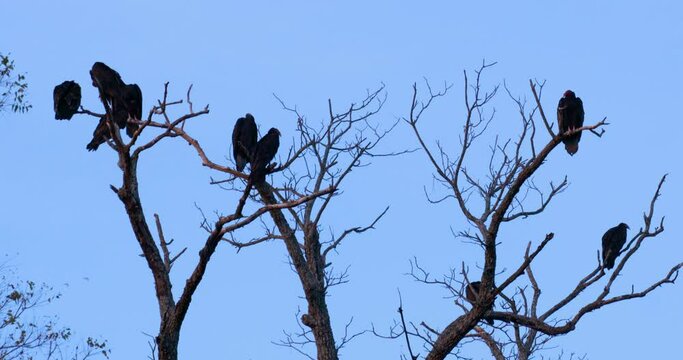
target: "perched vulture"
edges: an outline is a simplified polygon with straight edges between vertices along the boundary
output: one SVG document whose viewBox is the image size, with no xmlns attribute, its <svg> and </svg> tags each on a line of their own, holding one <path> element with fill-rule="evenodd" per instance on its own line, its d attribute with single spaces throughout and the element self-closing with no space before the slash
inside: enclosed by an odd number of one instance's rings
<svg viewBox="0 0 683 360">
<path fill-rule="evenodd" d="M 607 269 L 612 269 L 619 254 L 619 253 L 626 242 L 628 225 L 624 223 L 620 223 L 620 224 L 606 231 L 602 238 L 602 248 L 603 266 Z"/>
<path fill-rule="evenodd" d="M 93 132 L 93 137 L 90 143 L 86 147 L 88 151 L 96 151 L 100 145 L 107 141 L 107 140 L 111 138 L 109 128 L 106 121 L 106 116 L 101 117 L 97 126 Z"/>
<path fill-rule="evenodd" d="M 124 123 L 127 126 L 126 131 L 129 137 L 132 137 L 139 126 L 137 123 L 128 123 L 128 117 L 138 120 L 138 121 L 142 119 L 142 94 L 141 90 L 137 84 L 129 84 L 124 87 L 122 91 L 123 104 L 126 109 L 126 118 Z M 117 125 L 119 122 L 117 119 Z"/>
<path fill-rule="evenodd" d="M 113 108 L 114 104 L 122 98 L 122 92 L 125 85 L 120 76 L 119 73 L 112 69 L 102 62 L 97 62 L 93 64 L 90 74 L 92 81 L 92 85 L 98 88 L 103 99 L 111 104 Z"/>
<path fill-rule="evenodd" d="M 91 69 L 90 74 L 93 82 L 93 86 L 97 87 L 103 100 L 107 102 L 110 106 L 114 121 L 120 129 L 126 128 L 128 136 L 132 137 L 139 126 L 138 124 L 128 123 L 129 117 L 134 119 L 141 120 L 142 116 L 142 93 L 138 85 L 134 84 L 126 85 L 123 81 L 119 73 L 112 69 L 102 62 L 96 62 Z"/>
<path fill-rule="evenodd" d="M 469 286 L 467 286 L 466 291 L 466 296 L 467 300 L 474 304 L 475 303 L 477 302 L 479 290 L 481 285 L 480 281 L 470 282 Z M 484 317 L 484 319 L 489 325 L 493 325 L 494 323 L 493 319 L 489 317 Z M 492 309 L 492 305 L 491 308 L 486 311 L 491 311 Z"/>
<path fill-rule="evenodd" d="M 53 92 L 54 104 L 55 119 L 60 120 L 67 119 L 65 120 L 70 120 L 75 113 L 77 112 L 81 102 L 81 88 L 79 84 L 73 81 L 64 81 L 63 83 L 55 87 Z"/>
<path fill-rule="evenodd" d="M 257 142 L 257 129 L 254 117 L 248 113 L 245 116 L 238 119 L 235 124 L 232 135 L 233 154 L 236 164 L 237 171 L 243 171 L 247 163 L 250 162 Z"/>
<path fill-rule="evenodd" d="M 584 122 L 584 112 L 582 100 L 576 96 L 574 92 L 570 90 L 566 90 L 559 102 L 557 112 L 558 123 L 560 134 L 563 134 L 570 130 L 576 129 L 582 127 Z M 573 156 L 578 150 L 578 146 L 581 136 L 581 132 L 579 132 L 563 139 L 566 151 Z"/>
<path fill-rule="evenodd" d="M 273 159 L 279 147 L 279 141 L 280 131 L 275 128 L 271 128 L 266 135 L 261 138 L 256 145 L 253 155 L 251 166 L 250 180 L 255 184 L 265 181 L 265 177 L 268 171 L 268 166 Z"/>
</svg>

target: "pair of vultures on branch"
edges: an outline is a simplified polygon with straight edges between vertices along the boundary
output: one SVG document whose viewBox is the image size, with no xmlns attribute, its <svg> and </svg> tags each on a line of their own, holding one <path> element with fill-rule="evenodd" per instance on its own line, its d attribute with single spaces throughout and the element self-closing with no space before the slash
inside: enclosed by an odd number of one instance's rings
<svg viewBox="0 0 683 360">
<path fill-rule="evenodd" d="M 276 154 L 279 147 L 280 130 L 272 127 L 257 143 L 257 127 L 254 117 L 248 113 L 245 116 L 238 119 L 235 124 L 232 135 L 233 154 L 237 171 L 243 171 L 247 163 L 251 163 L 251 171 L 249 180 L 253 185 L 265 181 L 265 176 L 272 170 L 270 163 Z"/>
<path fill-rule="evenodd" d="M 92 85 L 98 88 L 100 97 L 107 107 L 112 121 L 119 129 L 126 129 L 127 136 L 132 137 L 139 127 L 138 123 L 142 117 L 142 92 L 137 84 L 125 84 L 118 72 L 112 69 L 102 62 L 96 62 L 92 67 L 90 74 L 92 81 Z M 65 119 L 70 120 L 74 114 L 78 112 L 81 101 L 81 88 L 75 81 L 66 81 L 55 87 L 53 93 L 54 101 L 55 118 L 59 120 Z M 90 151 L 94 151 L 111 137 L 110 127 L 107 123 L 107 115 L 101 117 L 99 122 L 93 133 L 93 140 L 85 147 Z"/>
<path fill-rule="evenodd" d="M 559 102 L 557 110 L 557 119 L 559 128 L 560 136 L 569 131 L 573 131 L 582 127 L 584 122 L 584 112 L 582 100 L 577 97 L 573 91 L 567 90 L 563 95 Z M 620 224 L 606 231 L 602 237 L 602 253 L 603 267 L 607 269 L 612 269 L 618 256 L 626 242 L 628 225 L 624 223 Z M 581 131 L 562 138 L 566 151 L 573 156 L 578 150 L 578 144 L 581 138 Z M 481 286 L 481 281 L 475 281 L 469 283 L 466 287 L 465 295 L 467 300 L 473 304 L 477 302 Z M 490 325 L 494 324 L 493 318 L 489 316 L 484 316 L 483 320 Z M 487 313 L 493 310 L 493 304 L 487 309 Z"/>
</svg>

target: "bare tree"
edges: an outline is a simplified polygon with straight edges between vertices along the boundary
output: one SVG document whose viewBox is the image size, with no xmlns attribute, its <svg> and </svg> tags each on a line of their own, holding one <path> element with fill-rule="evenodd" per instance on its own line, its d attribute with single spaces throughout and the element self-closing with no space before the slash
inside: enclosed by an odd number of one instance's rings
<svg viewBox="0 0 683 360">
<path fill-rule="evenodd" d="M 533 176 L 542 165 L 547 164 L 547 156 L 567 137 L 582 131 L 601 136 L 607 123 L 606 119 L 563 133 L 555 133 L 543 109 L 541 99 L 543 83 L 529 81 L 535 103 L 529 111 L 526 103 L 505 89 L 516 105 L 520 118 L 520 130 L 516 138 L 505 140 L 496 139 L 490 147 L 490 157 L 481 180 L 468 166 L 468 157 L 475 143 L 491 125 L 495 112 L 487 107 L 499 91 L 499 85 L 486 92 L 482 87 L 481 76 L 492 64 L 482 63 L 472 83 L 466 71 L 464 79 L 466 112 L 459 153 L 453 158 L 440 143 L 435 150 L 427 144 L 418 127 L 425 112 L 434 101 L 446 94 L 450 85 L 435 93 L 427 82 L 428 94 L 424 101 L 419 100 L 417 84 L 413 86 L 413 94 L 410 115 L 405 119 L 435 171 L 434 178 L 448 193 L 433 203 L 455 198 L 459 210 L 474 229 L 461 231 L 456 235 L 482 248 L 484 262 L 476 301 L 466 301 L 465 290 L 470 281 L 465 263 L 440 278 L 433 277 L 417 260 L 413 261 L 411 274 L 416 280 L 445 288 L 463 311 L 462 315 L 452 320 L 441 330 L 425 323 L 393 326 L 390 337 L 406 336 L 408 343 L 413 338 L 422 341 L 429 360 L 443 359 L 450 355 L 467 358 L 459 352 L 462 345 L 474 341 L 483 341 L 490 349 L 494 359 L 528 359 L 554 336 L 573 331 L 583 316 L 610 304 L 645 296 L 661 285 L 674 282 L 683 263 L 676 264 L 661 278 L 642 290 L 613 294 L 612 287 L 628 262 L 647 240 L 664 232 L 663 219 L 653 222 L 655 206 L 666 176 L 662 177 L 646 212 L 640 229 L 621 252 L 620 261 L 611 273 L 606 273 L 598 255 L 596 268 L 586 270 L 585 276 L 569 289 L 565 297 L 547 309 L 540 309 L 541 285 L 536 281 L 531 264 L 555 235 L 549 232 L 542 240 L 527 243 L 518 266 L 511 271 L 498 270 L 498 244 L 506 240 L 498 237 L 501 225 L 542 213 L 556 196 L 567 188 L 567 178 L 549 184 L 546 191 L 534 184 Z M 604 288 L 595 298 L 585 303 L 580 302 L 578 295 L 591 286 Z M 537 123 L 539 116 L 549 136 L 545 145 L 538 144 Z M 493 327 L 479 323 L 486 317 L 498 321 Z M 490 310 L 497 298 L 503 310 Z M 410 353 L 412 360 L 419 357 Z"/>
<path fill-rule="evenodd" d="M 3 273 L 0 277 L 0 312 L 3 316 L 0 326 L 0 360 L 19 360 L 39 358 L 50 360 L 78 360 L 93 359 L 97 357 L 108 357 L 110 351 L 106 342 L 90 337 L 82 344 L 74 345 L 73 332 L 68 328 L 59 326 L 53 317 L 38 316 L 40 308 L 59 299 L 61 295 L 48 285 L 27 281 L 16 280 L 8 267 L 0 267 Z"/>
<path fill-rule="evenodd" d="M 13 112 L 27 112 L 32 106 L 27 102 L 25 97 L 28 86 L 26 79 L 25 74 L 21 73 L 17 74 L 13 60 L 7 55 L 0 53 L 0 112 L 10 109 Z"/>
<path fill-rule="evenodd" d="M 337 271 L 332 264 L 331 256 L 347 237 L 371 230 L 389 209 L 385 208 L 370 224 L 349 227 L 338 234 L 331 233 L 329 239 L 321 239 L 320 232 L 324 213 L 330 206 L 332 199 L 337 196 L 342 183 L 354 170 L 368 165 L 371 158 L 379 156 L 393 156 L 401 153 L 378 153 L 376 147 L 394 127 L 396 123 L 384 129 L 372 119 L 381 109 L 386 97 L 383 86 L 369 93 L 358 103 L 351 104 L 339 113 L 335 111 L 332 101 L 328 100 L 328 118 L 316 125 L 306 119 L 296 108 L 290 107 L 280 100 L 282 107 L 297 118 L 298 143 L 290 151 L 291 157 L 273 171 L 283 171 L 281 185 L 273 186 L 266 182 L 255 185 L 259 195 L 258 201 L 265 207 L 280 202 L 287 203 L 298 197 L 307 197 L 324 192 L 322 196 L 313 198 L 302 207 L 283 209 L 271 209 L 270 214 L 276 229 L 268 230 L 264 237 L 245 243 L 230 241 L 235 247 L 241 248 L 259 243 L 267 239 L 280 239 L 285 243 L 291 266 L 298 275 L 307 303 L 307 312 L 300 316 L 299 331 L 292 333 L 286 332 L 285 338 L 275 344 L 292 348 L 311 359 L 315 358 L 305 350 L 307 344 L 315 344 L 317 359 L 324 360 L 338 359 L 339 350 L 364 331 L 350 332 L 351 320 L 346 323 L 341 338 L 335 339 L 326 300 L 329 288 L 347 282 L 347 270 Z"/>
<path fill-rule="evenodd" d="M 347 271 L 335 271 L 329 259 L 347 237 L 372 229 L 387 210 L 380 212 L 376 219 L 363 226 L 351 227 L 328 239 L 321 239 L 319 230 L 324 212 L 336 195 L 341 183 L 353 170 L 367 165 L 370 157 L 395 154 L 377 154 L 375 147 L 397 123 L 383 130 L 370 119 L 380 110 L 385 100 L 384 87 L 369 93 L 359 104 L 353 104 L 338 114 L 329 100 L 329 119 L 317 125 L 310 124 L 296 109 L 283 106 L 297 121 L 298 140 L 289 150 L 288 157 L 268 166 L 268 172 L 285 181 L 276 187 L 268 181 L 251 183 L 249 175 L 211 160 L 198 141 L 185 130 L 185 122 L 210 113 L 208 106 L 195 112 L 188 88 L 185 100 L 189 110 L 174 120 L 168 110 L 181 104 L 184 100 L 168 101 L 168 82 L 162 98 L 149 112 L 146 119 L 127 119 L 140 125 L 127 143 L 122 138 L 103 90 L 99 89 L 105 115 L 82 108 L 79 113 L 105 119 L 110 139 L 106 142 L 118 155 L 118 165 L 122 172 L 122 186 L 110 186 L 124 205 L 133 231 L 153 275 L 160 316 L 160 329 L 151 348 L 154 357 L 165 360 L 176 359 L 181 327 L 194 294 L 219 243 L 224 241 L 239 249 L 278 239 L 285 244 L 292 267 L 299 277 L 308 306 L 307 313 L 301 316 L 301 332 L 290 334 L 277 344 L 293 348 L 307 356 L 305 345 L 315 343 L 318 359 L 338 359 L 338 350 L 362 332 L 350 333 L 350 322 L 345 326 L 343 337 L 335 340 L 326 300 L 329 287 L 347 282 Z M 240 195 L 233 210 L 212 220 L 205 217 L 202 226 L 208 233 L 194 269 L 187 279 L 180 298 L 174 298 L 169 274 L 175 261 L 185 252 L 185 248 L 174 254 L 170 249 L 171 241 L 166 240 L 161 220 L 156 213 L 152 226 L 146 219 L 138 189 L 137 170 L 140 156 L 164 140 L 181 137 L 197 153 L 203 165 L 217 172 L 225 180 L 211 180 L 213 184 Z M 256 221 L 266 224 L 264 236 L 252 239 L 241 240 L 234 232 Z M 149 128 L 158 130 L 149 140 L 139 145 L 143 132 L 147 135 Z M 259 207 L 248 213 L 250 200 Z M 272 226 L 261 216 L 270 213 Z M 157 240 L 152 233 L 152 227 L 156 229 Z"/>
</svg>

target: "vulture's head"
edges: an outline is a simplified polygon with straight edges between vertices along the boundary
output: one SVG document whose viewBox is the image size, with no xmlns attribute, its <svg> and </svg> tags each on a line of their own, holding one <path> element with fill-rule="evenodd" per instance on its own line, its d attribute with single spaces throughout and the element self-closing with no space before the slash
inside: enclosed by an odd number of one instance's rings
<svg viewBox="0 0 683 360">
<path fill-rule="evenodd" d="M 563 95 L 563 97 L 572 99 L 576 97 L 574 92 L 571 90 L 566 90 Z"/>
<path fill-rule="evenodd" d="M 277 135 L 278 137 L 282 135 L 281 134 L 279 130 L 275 128 L 271 128 L 268 132 L 268 135 L 274 136 L 272 135 Z"/>
<path fill-rule="evenodd" d="M 91 69 L 89 73 L 92 80 L 92 86 L 97 87 L 97 84 L 96 79 L 93 73 L 93 69 L 92 71 Z"/>
<path fill-rule="evenodd" d="M 89 73 L 91 77 L 93 86 L 95 87 L 99 86 L 97 84 L 96 75 L 102 71 L 103 67 L 107 66 L 104 63 L 100 62 L 95 62 L 92 67 Z"/>
<path fill-rule="evenodd" d="M 627 224 L 623 223 L 621 223 L 620 222 L 619 227 L 627 229 L 631 229 L 630 228 Z"/>
</svg>

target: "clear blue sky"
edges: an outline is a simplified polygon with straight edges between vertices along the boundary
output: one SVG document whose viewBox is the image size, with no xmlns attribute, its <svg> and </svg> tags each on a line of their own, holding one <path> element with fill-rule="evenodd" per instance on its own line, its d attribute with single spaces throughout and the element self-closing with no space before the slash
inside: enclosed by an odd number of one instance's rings
<svg viewBox="0 0 683 360">
<path fill-rule="evenodd" d="M 114 153 L 106 147 L 92 154 L 85 150 L 96 120 L 79 116 L 70 122 L 53 121 L 52 88 L 63 80 L 76 80 L 83 85 L 85 106 L 98 110 L 96 95 L 87 72 L 94 61 L 103 61 L 120 72 L 125 81 L 141 85 L 147 109 L 162 95 L 163 82 L 171 81 L 171 97 L 182 97 L 188 85 L 193 83 L 195 105 L 210 103 L 211 114 L 188 125 L 213 159 L 228 157 L 229 135 L 235 118 L 252 112 L 262 128 L 280 127 L 286 147 L 293 135 L 293 118 L 281 109 L 272 93 L 297 106 L 312 120 L 324 119 L 328 97 L 341 107 L 385 82 L 389 99 L 379 119 L 387 124 L 408 113 L 411 84 L 425 77 L 435 84 L 445 81 L 456 84 L 451 94 L 436 105 L 422 126 L 429 141 L 454 145 L 463 117 L 462 70 L 477 67 L 483 58 L 500 63 L 486 75 L 487 85 L 505 80 L 515 93 L 528 96 L 528 78 L 548 79 L 543 105 L 551 115 L 564 89 L 573 89 L 584 101 L 588 123 L 607 116 L 611 124 L 602 140 L 585 134 L 577 157 L 556 150 L 535 180 L 541 184 L 568 175 L 571 184 L 544 215 L 503 228 L 501 263 L 509 267 L 518 262 L 526 243 L 552 231 L 557 236 L 536 263 L 546 302 L 556 299 L 593 266 L 603 231 L 623 220 L 636 229 L 661 174 L 671 173 L 656 213 L 667 216 L 666 233 L 645 245 L 623 274 L 619 290 L 626 290 L 662 276 L 670 265 L 683 259 L 680 201 L 683 196 L 683 170 L 680 159 L 680 113 L 683 52 L 682 4 L 674 1 L 646 2 L 627 1 L 519 2 L 403 2 L 252 2 L 229 6 L 221 2 L 166 2 L 14 1 L 3 3 L 0 51 L 11 52 L 18 69 L 27 73 L 33 110 L 25 115 L 4 114 L 0 119 L 2 176 L 0 218 L 2 249 L 25 277 L 54 284 L 66 295 L 49 309 L 81 335 L 100 335 L 110 340 L 114 359 L 140 359 L 148 353 L 144 333 L 157 333 L 158 313 L 150 275 L 119 202 L 108 186 L 121 182 Z M 375 231 L 347 241 L 333 260 L 338 268 L 350 266 L 351 283 L 331 290 L 330 307 L 337 336 L 352 315 L 355 329 L 387 327 L 396 316 L 397 288 L 402 290 L 408 319 L 441 328 L 460 313 L 442 291 L 413 283 L 405 274 L 414 255 L 436 275 L 464 262 L 473 268 L 482 263 L 482 253 L 452 237 L 449 228 L 460 229 L 465 225 L 454 203 L 429 205 L 422 188 L 432 189 L 431 171 L 422 152 L 378 161 L 371 167 L 357 170 L 326 220 L 326 231 L 364 224 L 389 204 L 392 208 Z M 288 266 L 283 244 L 269 243 L 237 253 L 222 243 L 196 295 L 182 331 L 180 353 L 183 359 L 297 359 L 295 352 L 271 345 L 285 331 L 295 331 L 294 315 L 298 306 L 304 307 L 299 282 Z M 195 203 L 208 211 L 234 208 L 235 196 L 208 185 L 210 172 L 202 168 L 192 150 L 179 141 L 170 141 L 149 152 L 140 163 L 141 192 L 147 213 L 159 212 L 169 236 L 190 249 L 174 270 L 175 290 L 180 290 L 204 237 Z M 575 333 L 554 340 L 553 345 L 597 359 L 673 358 L 680 355 L 683 283 L 661 289 L 645 299 L 619 304 L 584 318 Z M 341 352 L 346 359 L 382 358 L 397 359 L 405 344 L 364 336 Z M 512 103 L 501 94 L 496 104 L 498 116 L 490 136 L 518 123 Z M 400 126 L 383 145 L 390 151 L 417 145 L 406 126 Z M 482 347 L 468 346 L 473 358 L 489 358 Z"/>
</svg>

